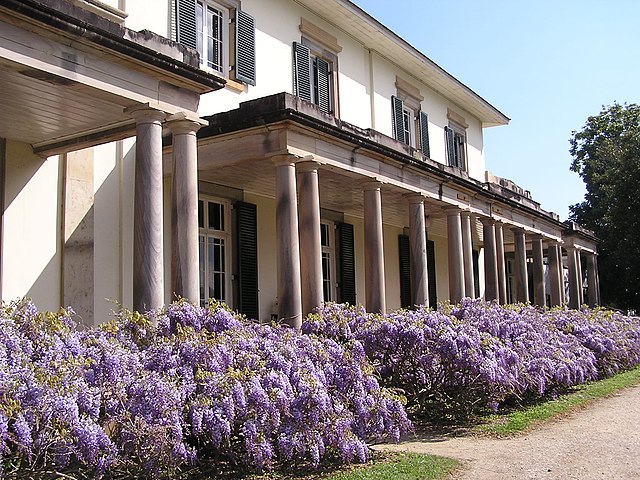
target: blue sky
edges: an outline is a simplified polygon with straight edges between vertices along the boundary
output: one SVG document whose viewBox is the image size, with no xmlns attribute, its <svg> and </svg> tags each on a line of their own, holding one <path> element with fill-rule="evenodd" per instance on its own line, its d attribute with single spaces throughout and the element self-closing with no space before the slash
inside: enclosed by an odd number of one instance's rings
<svg viewBox="0 0 640 480">
<path fill-rule="evenodd" d="M 585 188 L 581 178 L 570 170 L 569 140 L 572 131 L 581 129 L 589 115 L 597 115 L 605 104 L 620 103 L 640 103 L 640 0 L 633 0 L 354 0 L 358 5 L 511 118 L 510 125 L 485 129 L 485 156 L 487 169 L 500 176 L 509 178 L 529 191 L 544 209 L 557 212 L 563 221 L 569 216 L 568 206 L 583 201 Z"/>
</svg>

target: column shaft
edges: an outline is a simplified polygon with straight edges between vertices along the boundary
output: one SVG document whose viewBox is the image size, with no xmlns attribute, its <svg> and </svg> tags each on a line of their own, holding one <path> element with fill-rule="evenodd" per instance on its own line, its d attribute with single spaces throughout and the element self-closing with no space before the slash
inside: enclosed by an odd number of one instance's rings
<svg viewBox="0 0 640 480">
<path fill-rule="evenodd" d="M 581 255 L 580 250 L 576 250 L 576 255 L 578 275 L 579 287 L 579 295 L 580 301 L 579 305 L 583 305 L 585 303 L 584 296 L 584 288 L 583 290 L 584 281 Z"/>
<path fill-rule="evenodd" d="M 278 313 L 280 320 L 294 328 L 300 329 L 302 321 L 302 310 L 300 264 L 300 257 L 298 231 L 298 217 L 296 197 L 296 186 L 295 157 L 287 154 L 273 158 L 276 165 L 276 237 L 277 259 L 277 279 Z"/>
<path fill-rule="evenodd" d="M 551 306 L 558 306 L 562 304 L 562 295 L 561 260 L 559 257 L 559 250 L 557 242 L 551 242 L 548 246 L 548 261 L 550 284 L 550 300 Z"/>
<path fill-rule="evenodd" d="M 597 283 L 597 273 L 595 260 L 596 256 L 595 254 L 588 254 L 587 257 L 588 293 L 588 303 L 590 307 L 594 307 L 599 304 L 598 300 Z"/>
<path fill-rule="evenodd" d="M 497 269 L 498 281 L 498 291 L 499 303 L 503 305 L 507 303 L 507 288 L 506 269 L 505 260 L 504 241 L 503 224 L 500 222 L 496 222 L 495 226 L 496 244 Z"/>
<path fill-rule="evenodd" d="M 409 211 L 410 241 L 410 256 L 412 299 L 412 305 L 426 305 L 428 302 L 428 278 L 426 244 L 426 229 L 424 200 L 422 196 L 410 197 Z"/>
<path fill-rule="evenodd" d="M 483 231 L 484 253 L 485 287 L 485 300 L 490 301 L 499 300 L 498 270 L 496 241 L 495 226 L 495 221 L 490 218 L 482 219 Z"/>
<path fill-rule="evenodd" d="M 184 120 L 168 122 L 173 135 L 173 166 L 171 216 L 172 254 L 172 266 L 171 284 L 173 294 L 187 299 L 198 304 L 200 296 L 198 238 L 199 233 L 198 224 L 198 183 L 197 160 L 197 146 L 196 131 L 201 127 L 198 123 Z"/>
<path fill-rule="evenodd" d="M 570 308 L 576 309 L 580 307 L 580 291 L 581 287 L 580 278 L 578 271 L 578 253 L 574 246 L 566 246 L 569 272 L 569 296 L 568 303 Z"/>
<path fill-rule="evenodd" d="M 380 182 L 371 182 L 364 185 L 364 220 L 365 242 L 365 274 L 366 308 L 368 312 L 386 312 L 384 261 L 383 231 L 381 197 Z"/>
<path fill-rule="evenodd" d="M 475 298 L 475 296 L 473 262 L 473 249 L 471 223 L 471 216 L 469 212 L 462 211 L 461 214 L 461 226 L 462 232 L 463 252 L 464 274 L 465 296 L 471 298 Z"/>
<path fill-rule="evenodd" d="M 544 273 L 544 265 L 543 242 L 541 237 L 532 239 L 533 272 L 534 294 L 534 304 L 537 306 L 542 307 L 546 306 L 546 293 Z"/>
<path fill-rule="evenodd" d="M 515 301 L 525 303 L 529 301 L 528 286 L 528 280 L 526 260 L 526 243 L 524 230 L 517 228 L 512 229 L 514 237 L 515 251 L 514 273 Z"/>
<path fill-rule="evenodd" d="M 456 210 L 447 212 L 448 257 L 449 279 L 449 296 L 451 303 L 458 303 L 464 296 L 465 291 L 464 276 L 463 249 L 462 232 L 460 212 Z"/>
<path fill-rule="evenodd" d="M 301 281 L 303 315 L 307 315 L 324 302 L 323 284 L 320 209 L 318 171 L 319 163 L 311 161 L 305 161 L 297 164 L 299 183 L 299 224 Z"/>
<path fill-rule="evenodd" d="M 162 122 L 165 116 L 162 112 L 148 108 L 142 108 L 130 112 L 136 121 L 136 154 L 134 178 L 134 222 L 133 265 L 133 309 L 139 311 L 162 307 L 164 301 L 163 248 L 163 199 L 162 176 Z"/>
</svg>

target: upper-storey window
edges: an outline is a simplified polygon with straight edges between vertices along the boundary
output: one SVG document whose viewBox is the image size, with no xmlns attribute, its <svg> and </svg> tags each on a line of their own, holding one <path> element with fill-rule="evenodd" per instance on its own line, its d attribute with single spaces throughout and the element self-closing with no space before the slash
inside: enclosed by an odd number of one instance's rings
<svg viewBox="0 0 640 480">
<path fill-rule="evenodd" d="M 463 117 L 449 109 L 448 113 L 449 125 L 445 127 L 445 135 L 448 165 L 456 167 L 468 171 L 467 156 L 467 139 L 466 130 L 468 126 Z"/>
<path fill-rule="evenodd" d="M 417 88 L 413 86 L 399 77 L 396 78 L 397 96 L 392 96 L 392 105 L 393 135 L 397 140 L 421 151 L 424 156 L 430 157 L 428 123 L 428 114 L 421 108 L 421 103 L 424 99 Z"/>
<path fill-rule="evenodd" d="M 301 42 L 294 42 L 293 47 L 294 85 L 295 94 L 305 100 L 315 104 L 324 112 L 338 116 L 338 84 L 337 80 L 338 54 L 342 49 L 338 44 L 336 38 L 303 18 L 299 27 L 302 34 Z"/>
<path fill-rule="evenodd" d="M 200 56 L 201 68 L 213 71 L 224 77 L 253 85 L 256 83 L 255 50 L 255 20 L 249 15 L 240 9 L 237 0 L 220 0 L 216 2 L 209 0 L 176 0 L 175 8 L 176 16 L 176 40 L 185 45 L 196 49 Z"/>
</svg>

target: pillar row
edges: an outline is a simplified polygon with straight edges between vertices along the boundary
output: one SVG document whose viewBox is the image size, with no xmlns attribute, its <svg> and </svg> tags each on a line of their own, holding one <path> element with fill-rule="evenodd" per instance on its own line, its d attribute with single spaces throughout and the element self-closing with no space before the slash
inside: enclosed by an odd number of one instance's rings
<svg viewBox="0 0 640 480">
<path fill-rule="evenodd" d="M 167 122 L 173 136 L 173 162 L 171 216 L 171 244 L 172 248 L 171 267 L 171 286 L 173 294 L 187 299 L 195 303 L 200 301 L 198 237 L 199 233 L 198 220 L 198 184 L 197 161 L 197 142 L 196 133 L 202 125 L 196 122 L 182 119 Z"/>
<path fill-rule="evenodd" d="M 449 280 L 449 296 L 451 303 L 458 303 L 463 298 L 465 293 L 463 251 L 462 229 L 461 222 L 460 210 L 456 209 L 450 209 L 446 211 L 447 215 L 448 256 Z"/>
<path fill-rule="evenodd" d="M 370 312 L 386 312 L 384 262 L 383 231 L 381 196 L 381 182 L 371 181 L 363 184 L 364 198 L 365 268 L 365 279 L 366 309 Z"/>
<path fill-rule="evenodd" d="M 318 171 L 319 163 L 314 161 L 302 161 L 296 164 L 298 173 L 299 185 L 298 205 L 299 209 L 300 266 L 301 272 L 302 306 L 304 315 L 311 313 L 315 308 L 321 305 L 324 299 L 323 286 L 320 210 Z"/>
<path fill-rule="evenodd" d="M 498 264 L 497 259 L 496 234 L 495 229 L 495 220 L 491 218 L 482 218 L 481 220 L 483 227 L 484 255 L 485 285 L 485 300 L 489 301 L 498 300 L 499 296 Z"/>
<path fill-rule="evenodd" d="M 426 305 L 428 302 L 428 280 L 427 257 L 426 227 L 425 214 L 424 197 L 420 195 L 409 195 L 409 239 L 410 245 L 411 291 L 412 305 Z"/>
<path fill-rule="evenodd" d="M 528 288 L 528 280 L 526 262 L 526 248 L 525 231 L 520 228 L 512 228 L 514 238 L 515 250 L 514 275 L 515 301 L 525 303 L 529 301 Z"/>
<path fill-rule="evenodd" d="M 537 236 L 532 239 L 533 272 L 534 305 L 541 307 L 546 306 L 546 293 L 544 273 L 543 248 L 543 240 L 541 236 Z"/>
<path fill-rule="evenodd" d="M 300 263 L 299 239 L 298 234 L 298 216 L 296 196 L 296 176 L 295 163 L 297 157 L 286 154 L 272 157 L 276 172 L 276 238 L 277 260 L 277 281 L 278 313 L 280 320 L 294 328 L 299 329 L 302 323 L 302 309 Z"/>
<path fill-rule="evenodd" d="M 162 122 L 166 115 L 162 112 L 145 106 L 126 110 L 136 120 L 136 155 L 134 171 L 134 226 L 133 257 L 133 310 L 142 311 L 161 307 L 164 302 L 163 241 L 162 142 Z"/>
</svg>

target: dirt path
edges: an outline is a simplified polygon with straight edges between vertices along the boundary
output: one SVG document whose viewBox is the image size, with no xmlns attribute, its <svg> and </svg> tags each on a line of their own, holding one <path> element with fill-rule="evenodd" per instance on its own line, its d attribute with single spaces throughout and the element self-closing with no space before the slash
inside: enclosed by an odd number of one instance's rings
<svg viewBox="0 0 640 480">
<path fill-rule="evenodd" d="M 509 439 L 492 439 L 469 437 L 448 438 L 444 437 L 432 437 L 385 447 L 391 450 L 420 452 L 452 457 L 462 461 L 464 467 L 453 476 L 456 480 L 541 479 L 565 480 L 570 479 L 590 480 L 595 479 L 640 479 L 640 385 L 626 389 L 611 397 L 598 401 L 566 418 L 544 424 L 529 433 Z"/>
</svg>

